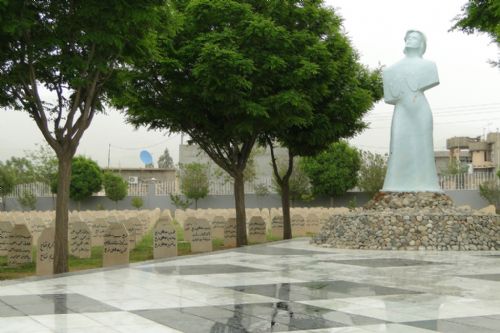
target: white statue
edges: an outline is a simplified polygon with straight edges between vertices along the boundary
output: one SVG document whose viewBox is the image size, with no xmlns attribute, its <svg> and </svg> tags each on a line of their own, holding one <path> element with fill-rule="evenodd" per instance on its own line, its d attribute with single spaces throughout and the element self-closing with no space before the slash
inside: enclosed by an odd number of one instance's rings
<svg viewBox="0 0 500 333">
<path fill-rule="evenodd" d="M 406 57 L 383 71 L 384 99 L 386 103 L 395 105 L 394 113 L 392 118 L 390 152 L 387 171 L 382 192 L 442 192 L 439 186 L 434 157 L 433 140 L 433 127 L 432 112 L 425 96 L 424 91 L 439 84 L 439 80 L 436 65 L 431 61 L 421 58 L 426 49 L 426 38 L 421 31 L 409 30 L 405 36 L 405 47 L 404 52 Z"/>
</svg>

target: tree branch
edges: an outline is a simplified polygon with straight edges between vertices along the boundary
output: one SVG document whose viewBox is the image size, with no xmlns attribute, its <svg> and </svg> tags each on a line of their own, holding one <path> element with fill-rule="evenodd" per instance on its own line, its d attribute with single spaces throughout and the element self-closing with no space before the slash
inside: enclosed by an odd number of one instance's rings
<svg viewBox="0 0 500 333">
<path fill-rule="evenodd" d="M 266 142 L 267 140 L 268 145 L 270 148 L 271 157 L 273 170 L 276 180 L 279 186 L 281 187 L 283 183 L 283 179 L 280 177 L 277 165 L 277 161 L 274 152 L 274 147 L 272 141 L 270 137 L 267 137 Z"/>
</svg>

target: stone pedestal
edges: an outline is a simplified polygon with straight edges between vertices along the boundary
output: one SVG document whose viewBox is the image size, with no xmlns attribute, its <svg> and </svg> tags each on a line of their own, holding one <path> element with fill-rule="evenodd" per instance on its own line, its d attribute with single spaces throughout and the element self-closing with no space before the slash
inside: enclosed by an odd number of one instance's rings
<svg viewBox="0 0 500 333">
<path fill-rule="evenodd" d="M 358 249 L 395 250 L 500 250 L 500 215 L 488 214 L 478 211 L 474 211 L 454 207 L 451 199 L 444 194 L 427 192 L 417 193 L 397 193 L 379 193 L 363 208 L 348 213 L 332 215 L 319 234 L 313 239 L 314 243 L 331 247 Z"/>
</svg>

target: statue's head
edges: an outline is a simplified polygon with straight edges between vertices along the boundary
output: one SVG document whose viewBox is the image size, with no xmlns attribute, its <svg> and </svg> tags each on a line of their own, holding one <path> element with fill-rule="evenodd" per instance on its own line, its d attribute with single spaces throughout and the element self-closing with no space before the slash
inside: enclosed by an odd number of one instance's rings
<svg viewBox="0 0 500 333">
<path fill-rule="evenodd" d="M 405 45 L 404 54 L 407 54 L 411 52 L 416 52 L 420 57 L 425 53 L 426 49 L 426 39 L 425 35 L 421 32 L 416 30 L 408 30 L 406 33 L 404 40 L 405 40 Z"/>
</svg>

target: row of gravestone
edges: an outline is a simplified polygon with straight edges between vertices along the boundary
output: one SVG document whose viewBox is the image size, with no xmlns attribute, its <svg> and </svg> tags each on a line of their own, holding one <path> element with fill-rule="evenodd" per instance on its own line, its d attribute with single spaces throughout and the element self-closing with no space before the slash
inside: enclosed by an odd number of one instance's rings
<svg viewBox="0 0 500 333">
<path fill-rule="evenodd" d="M 129 262 L 129 253 L 133 247 L 130 238 L 128 231 L 122 223 L 110 223 L 103 236 L 103 267 L 115 265 L 126 264 Z M 12 267 L 17 267 L 32 262 L 32 257 L 33 237 L 25 224 L 16 224 L 10 231 L 7 240 L 3 242 L 2 253 L 7 256 L 8 265 Z M 51 275 L 53 271 L 55 236 L 55 231 L 54 227 L 48 227 L 42 231 L 37 243 L 36 274 L 39 275 Z M 90 228 L 83 222 L 75 222 L 69 232 L 69 250 L 70 254 L 78 258 L 90 258 L 92 246 Z M 3 231 L 9 228 L 10 224 L 2 223 Z M 0 236 L 5 236 L 4 232 Z"/>
<path fill-rule="evenodd" d="M 283 215 L 275 215 L 270 221 L 266 221 L 261 215 L 254 215 L 249 217 L 247 224 L 247 234 L 249 243 L 261 243 L 266 241 L 266 235 L 269 234 L 274 238 L 283 238 Z M 326 217 L 320 218 L 316 214 L 310 213 L 304 217 L 298 213 L 291 216 L 291 226 L 293 236 L 305 236 L 308 234 L 315 234 L 319 232 L 322 226 L 329 219 Z M 181 219 L 181 224 L 184 229 L 184 237 L 186 241 L 190 241 L 191 224 L 197 220 L 207 221 L 211 227 L 212 238 L 217 239 L 224 239 L 224 229 L 228 220 L 235 220 L 235 217 L 225 218 L 221 214 L 210 219 L 193 216 L 188 216 L 184 219 Z"/>
<path fill-rule="evenodd" d="M 121 257 L 126 253 L 128 263 L 128 253 L 152 227 L 160 217 L 161 213 L 158 209 L 151 211 L 133 211 L 123 215 L 115 216 L 98 211 L 93 215 L 89 211 L 88 222 L 84 222 L 82 218 L 75 218 L 75 214 L 69 218 L 68 244 L 69 254 L 79 258 L 90 258 L 92 246 L 103 245 L 103 265 L 108 266 L 126 262 Z M 37 262 L 36 269 L 38 275 L 51 274 L 53 261 L 54 233 L 54 223 L 41 217 L 47 213 L 18 213 L 16 214 L 4 214 L 0 220 L 0 256 L 7 256 L 8 266 L 18 266 L 32 262 L 32 246 L 37 246 Z M 125 239 L 127 243 L 126 250 L 119 246 Z M 118 222 L 118 218 L 122 219 L 122 223 Z M 122 227 L 126 233 L 121 232 Z M 113 259 L 118 255 L 118 259 Z M 116 229 L 117 224 L 120 228 Z"/>
<path fill-rule="evenodd" d="M 124 215 L 117 217 L 108 213 L 106 219 L 101 212 L 90 213 L 88 220 L 95 219 L 89 222 L 83 222 L 83 218 L 70 218 L 69 239 L 70 254 L 80 258 L 89 258 L 92 245 L 103 245 L 103 266 L 127 264 L 129 260 L 129 253 L 139 239 L 148 231 L 150 226 L 154 224 L 153 239 L 154 259 L 163 258 L 177 255 L 177 234 L 172 222 L 172 218 L 168 209 L 162 212 L 158 210 L 142 212 L 144 224 L 140 219 L 137 211 L 131 212 L 133 216 Z M 31 261 L 31 246 L 36 244 L 38 249 L 37 254 L 37 275 L 52 274 L 54 238 L 54 228 L 46 225 L 41 232 L 38 228 L 33 230 L 40 234 L 36 243 L 26 224 L 16 224 L 13 228 L 11 223 L 0 223 L 0 255 L 7 255 L 9 265 L 13 266 L 20 265 Z M 212 239 L 223 239 L 225 248 L 236 246 L 236 221 L 234 217 L 226 218 L 222 216 L 215 216 L 210 222 L 206 219 L 187 216 L 182 224 L 184 231 L 185 240 L 191 243 L 191 252 L 196 253 L 212 251 Z M 267 224 L 261 214 L 251 216 L 247 224 L 248 243 L 261 243 L 266 241 L 266 233 L 270 232 L 275 238 L 283 238 L 283 216 L 271 213 L 273 219 Z M 318 232 L 326 218 L 320 218 L 310 212 L 304 219 L 299 213 L 291 216 L 292 232 L 294 236 L 304 236 L 307 232 L 314 233 Z M 118 219 L 127 218 L 124 223 L 119 223 Z"/>
<path fill-rule="evenodd" d="M 236 213 L 234 209 L 199 209 L 195 210 L 193 209 L 179 210 L 175 210 L 175 218 L 181 225 L 189 217 L 204 218 L 210 221 L 217 217 L 232 218 L 236 217 Z M 335 208 L 315 207 L 310 208 L 290 208 L 290 214 L 292 218 L 295 215 L 299 215 L 303 217 L 307 220 L 309 215 L 315 216 L 322 221 L 327 220 L 330 216 L 349 212 L 349 209 L 342 207 Z M 265 208 L 261 209 L 256 208 L 254 209 L 246 209 L 247 222 L 254 216 L 261 216 L 266 223 L 268 229 L 270 229 L 270 225 L 274 217 L 283 215 L 281 208 L 273 208 L 269 209 Z"/>
<path fill-rule="evenodd" d="M 130 235 L 130 242 L 135 246 L 141 239 L 152 227 L 160 217 L 161 213 L 159 209 L 155 210 L 147 211 L 108 212 L 102 211 L 89 211 L 78 213 L 72 213 L 69 217 L 69 230 L 74 223 L 83 222 L 87 224 L 91 232 L 93 245 L 103 245 L 103 236 L 110 223 L 123 223 L 127 229 Z M 0 214 L 0 224 L 10 223 L 11 225 L 18 224 L 25 224 L 33 237 L 34 245 L 38 244 L 38 239 L 42 231 L 47 228 L 54 225 L 54 215 L 42 212 L 22 213 L 18 212 L 9 214 Z"/>
</svg>

